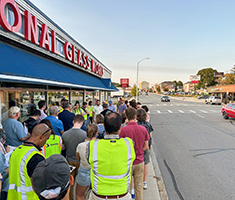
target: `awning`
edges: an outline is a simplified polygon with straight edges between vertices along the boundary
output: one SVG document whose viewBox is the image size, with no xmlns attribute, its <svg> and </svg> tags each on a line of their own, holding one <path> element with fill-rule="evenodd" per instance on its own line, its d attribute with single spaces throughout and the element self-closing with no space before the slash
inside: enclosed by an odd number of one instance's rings
<svg viewBox="0 0 235 200">
<path fill-rule="evenodd" d="M 42 57 L 35 55 L 31 53 L 12 46 L 4 42 L 0 42 L 0 81 L 8 81 L 26 83 L 41 84 L 55 86 L 59 86 L 92 90 L 100 90 L 111 91 L 116 89 L 113 85 L 110 79 L 111 86 L 106 87 L 106 86 L 102 80 L 103 79 L 82 72 L 78 70 L 67 67 Z"/>
</svg>

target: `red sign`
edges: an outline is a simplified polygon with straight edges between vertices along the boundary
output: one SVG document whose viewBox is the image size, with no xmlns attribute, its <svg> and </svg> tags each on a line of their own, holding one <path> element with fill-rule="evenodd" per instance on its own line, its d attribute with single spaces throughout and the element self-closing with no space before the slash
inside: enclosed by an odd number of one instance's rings
<svg viewBox="0 0 235 200">
<path fill-rule="evenodd" d="M 127 78 L 122 78 L 121 80 L 120 78 L 120 83 L 122 86 L 123 87 L 128 87 L 129 83 L 129 79 Z"/>
<path fill-rule="evenodd" d="M 191 81 L 193 84 L 195 84 L 199 82 L 198 80 L 195 80 Z"/>
<path fill-rule="evenodd" d="M 30 12 L 26 10 L 24 13 L 24 26 L 25 40 L 29 41 L 55 54 L 60 55 L 60 53 L 56 47 L 56 33 L 53 29 L 49 32 L 47 24 L 42 24 L 41 31 L 40 39 L 38 43 L 38 34 L 37 19 L 34 15 L 33 17 Z M 20 30 L 22 24 L 22 20 L 20 11 L 17 5 L 14 0 L 0 0 L 0 25 L 8 32 L 12 32 L 14 33 Z M 65 42 L 64 46 L 64 50 L 65 58 L 70 61 L 86 69 L 90 69 L 90 71 L 100 76 L 103 76 L 103 67 L 90 58 L 79 50 L 74 45 L 69 43 L 70 42 Z M 12 26 L 9 24 L 5 15 L 5 8 L 6 4 L 10 6 L 13 12 L 15 20 L 14 24 Z M 51 44 L 50 42 L 50 38 L 49 33 L 51 33 Z"/>
</svg>

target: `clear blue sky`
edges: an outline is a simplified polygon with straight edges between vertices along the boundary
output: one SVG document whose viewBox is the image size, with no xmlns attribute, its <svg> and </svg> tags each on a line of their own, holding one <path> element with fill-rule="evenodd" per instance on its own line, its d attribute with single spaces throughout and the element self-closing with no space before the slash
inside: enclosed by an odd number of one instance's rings
<svg viewBox="0 0 235 200">
<path fill-rule="evenodd" d="M 64 0 L 30 0 L 34 4 L 62 28 L 87 49 L 112 71 L 112 81 L 119 82 L 121 77 L 130 77 L 130 84 L 136 83 L 136 68 L 137 62 L 146 57 L 150 57 L 150 60 L 145 60 L 140 63 L 139 77 L 139 81 L 145 80 L 150 82 L 150 85 L 166 80 L 180 80 L 184 82 L 188 81 L 190 75 L 195 75 L 199 69 L 210 67 L 222 71 L 229 72 L 235 62 L 235 17 L 234 12 L 235 4 L 235 0 L 144 0 Z"/>
</svg>

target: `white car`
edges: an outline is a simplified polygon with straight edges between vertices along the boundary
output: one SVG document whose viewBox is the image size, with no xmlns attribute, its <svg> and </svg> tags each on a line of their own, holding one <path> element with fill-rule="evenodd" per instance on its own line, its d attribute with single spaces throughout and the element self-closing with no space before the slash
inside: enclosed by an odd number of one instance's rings
<svg viewBox="0 0 235 200">
<path fill-rule="evenodd" d="M 220 97 L 218 96 L 212 96 L 206 99 L 205 100 L 206 105 L 207 104 L 212 104 L 210 105 L 215 104 L 221 105 L 222 101 Z"/>
</svg>

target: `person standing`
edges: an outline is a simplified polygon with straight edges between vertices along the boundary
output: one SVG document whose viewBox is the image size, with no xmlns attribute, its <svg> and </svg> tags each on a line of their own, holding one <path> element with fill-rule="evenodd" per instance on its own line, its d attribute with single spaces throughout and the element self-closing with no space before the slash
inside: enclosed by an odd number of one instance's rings
<svg viewBox="0 0 235 200">
<path fill-rule="evenodd" d="M 73 123 L 73 127 L 69 130 L 63 133 L 62 137 L 66 150 L 66 158 L 69 164 L 77 168 L 72 173 L 74 180 L 77 175 L 78 169 L 80 164 L 78 160 L 76 158 L 76 151 L 77 145 L 81 143 L 82 142 L 84 142 L 87 137 L 86 132 L 80 129 L 84 121 L 84 117 L 81 115 L 76 115 L 74 118 Z M 73 185 L 71 188 L 70 195 L 70 199 L 73 200 Z"/>
<path fill-rule="evenodd" d="M 39 116 L 38 122 L 39 122 L 43 119 L 47 117 L 47 116 L 44 111 L 45 111 L 46 107 L 47 109 L 46 102 L 47 101 L 41 100 L 38 102 L 38 106 L 41 113 L 40 118 Z"/>
<path fill-rule="evenodd" d="M 136 121 L 137 115 L 137 110 L 133 108 L 128 108 L 126 111 L 127 119 L 128 117 L 129 122 L 126 126 L 121 129 L 120 137 L 123 138 L 127 137 L 131 138 L 134 142 L 135 146 L 134 146 L 136 154 L 136 158 L 133 164 L 133 169 L 132 174 L 134 177 L 134 187 L 136 198 L 134 199 L 139 200 L 143 200 L 143 183 L 144 163 L 144 151 L 148 149 L 148 144 L 149 136 L 147 130 L 142 126 L 138 125 Z"/>
<path fill-rule="evenodd" d="M 51 106 L 49 109 L 49 113 L 51 114 L 44 119 L 48 119 L 50 121 L 52 126 L 55 133 L 55 135 L 57 135 L 61 137 L 64 131 L 63 125 L 62 121 L 57 119 L 58 113 L 59 115 L 59 110 L 57 106 Z"/>
<path fill-rule="evenodd" d="M 85 114 L 84 116 L 83 114 L 84 120 L 84 126 L 86 126 L 87 127 L 89 123 L 89 114 L 90 114 L 87 108 L 87 102 L 83 102 L 83 104 L 82 108 Z"/>
<path fill-rule="evenodd" d="M 90 185 L 90 170 L 91 168 L 87 160 L 86 153 L 86 148 L 88 143 L 92 140 L 96 140 L 96 136 L 98 132 L 98 128 L 96 124 L 89 124 L 87 128 L 87 135 L 88 139 L 84 140 L 86 141 L 81 143 L 77 146 L 76 153 L 76 157 L 79 162 L 80 160 L 80 165 L 78 170 L 78 174 L 76 178 L 76 183 L 77 181 L 76 188 L 76 200 L 85 200 L 84 196 L 87 189 Z"/>
<path fill-rule="evenodd" d="M 8 195 L 7 199 L 12 200 L 38 200 L 38 198 L 32 187 L 31 178 L 35 168 L 39 162 L 45 159 L 43 155 L 40 152 L 40 148 L 44 145 L 51 134 L 51 129 L 47 125 L 43 124 L 39 124 L 34 127 L 33 131 L 29 140 L 21 145 L 15 149 L 10 158 L 9 163 L 9 186 Z"/>
<path fill-rule="evenodd" d="M 89 101 L 88 106 L 89 107 L 87 107 L 90 114 L 89 115 L 89 119 L 90 123 L 93 123 L 93 108 L 92 101 Z"/>
<path fill-rule="evenodd" d="M 116 111 L 116 109 L 114 105 L 113 106 L 111 99 L 110 101 L 109 99 L 108 104 L 109 102 L 108 109 L 114 112 Z"/>
<path fill-rule="evenodd" d="M 66 98 L 62 98 L 61 101 L 61 105 L 59 107 L 59 112 L 58 110 L 59 113 L 63 112 L 64 108 L 63 107 L 63 103 L 68 100 L 64 99 Z"/>
<path fill-rule="evenodd" d="M 6 139 L 6 143 L 11 146 L 16 147 L 22 144 L 22 142 L 26 140 L 30 137 L 30 133 L 28 133 L 26 134 L 23 126 L 21 122 L 17 121 L 17 120 L 20 116 L 20 108 L 16 106 L 14 106 L 9 109 L 9 118 L 6 120 L 2 122 L 3 129 L 5 130 Z"/>
<path fill-rule="evenodd" d="M 58 115 L 58 119 L 62 121 L 64 129 L 64 131 L 66 131 L 73 127 L 73 122 L 75 115 L 75 114 L 70 112 L 69 109 L 69 105 L 68 100 L 65 100 L 63 104 L 63 108 L 64 110 L 60 113 Z"/>
<path fill-rule="evenodd" d="M 129 187 L 131 179 L 132 164 L 136 157 L 134 147 L 133 141 L 129 138 L 119 138 L 119 134 L 121 129 L 121 124 L 122 120 L 121 116 L 117 113 L 114 112 L 109 114 L 105 117 L 104 124 L 106 133 L 105 134 L 105 138 L 101 140 L 93 140 L 89 142 L 88 149 L 88 160 L 91 167 L 90 175 L 91 179 L 91 185 L 92 191 L 90 194 L 89 200 L 106 199 L 115 199 L 130 200 Z"/>
<path fill-rule="evenodd" d="M 123 99 L 119 100 L 121 101 L 121 105 L 118 106 L 118 113 L 122 113 L 126 111 L 127 107 L 125 103 L 124 105 L 124 100 Z"/>
<path fill-rule="evenodd" d="M 27 120 L 23 122 L 24 125 L 25 123 L 28 129 L 28 132 L 31 133 L 32 133 L 33 128 L 38 124 L 38 120 L 41 114 L 40 110 L 34 110 L 31 117 L 27 119 Z"/>
<path fill-rule="evenodd" d="M 96 102 L 96 106 L 94 106 L 93 111 L 93 121 L 96 122 L 96 115 L 100 114 L 103 110 L 102 106 L 100 104 L 100 100 L 97 99 Z"/>
<path fill-rule="evenodd" d="M 108 109 L 108 104 L 104 103 L 103 102 L 102 108 L 103 106 L 103 111 L 99 114 L 102 114 L 104 117 L 108 114 L 112 112 L 114 112 Z"/>
</svg>

